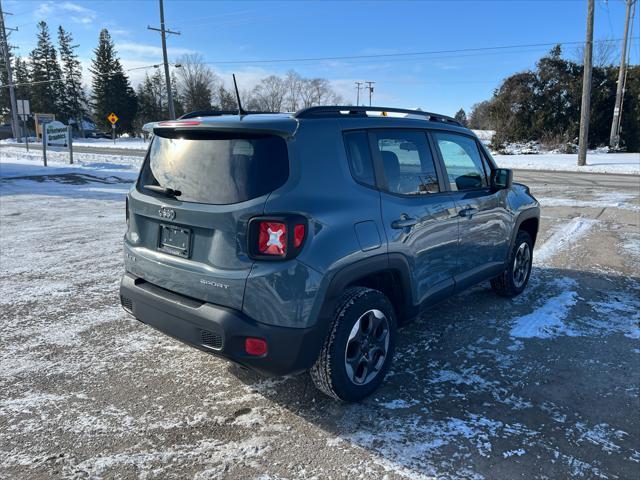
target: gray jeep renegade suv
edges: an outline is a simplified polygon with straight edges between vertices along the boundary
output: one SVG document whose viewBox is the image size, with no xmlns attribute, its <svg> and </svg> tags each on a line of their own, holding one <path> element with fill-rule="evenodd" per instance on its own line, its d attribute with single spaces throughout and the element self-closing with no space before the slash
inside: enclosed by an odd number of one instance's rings
<svg viewBox="0 0 640 480">
<path fill-rule="evenodd" d="M 127 197 L 127 230 L 124 242 L 125 271 L 120 290 L 122 306 L 140 321 L 191 345 L 267 375 L 283 375 L 309 370 L 316 385 L 327 394 L 349 402 L 361 399 L 379 387 L 392 362 L 398 324 L 427 310 L 431 304 L 487 279 L 498 294 L 509 297 L 521 293 L 529 279 L 540 208 L 525 186 L 512 183 L 512 171 L 497 168 L 489 152 L 470 131 L 449 117 L 418 111 L 369 107 L 310 107 L 294 114 L 186 115 L 181 120 L 158 123 L 137 182 Z"/>
</svg>

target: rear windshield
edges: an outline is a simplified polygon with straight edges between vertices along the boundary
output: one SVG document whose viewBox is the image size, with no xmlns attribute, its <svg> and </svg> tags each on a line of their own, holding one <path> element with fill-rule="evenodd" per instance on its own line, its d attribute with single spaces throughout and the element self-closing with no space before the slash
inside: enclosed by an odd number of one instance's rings
<svg viewBox="0 0 640 480">
<path fill-rule="evenodd" d="M 155 185 L 182 192 L 179 197 L 181 201 L 212 204 L 232 204 L 252 199 L 271 192 L 284 184 L 289 174 L 287 147 L 284 138 L 273 135 L 259 135 L 232 133 L 194 131 L 190 132 L 156 131 L 140 175 L 139 185 L 143 190 L 145 185 Z M 145 188 L 145 193 L 158 195 L 152 191 Z"/>
</svg>

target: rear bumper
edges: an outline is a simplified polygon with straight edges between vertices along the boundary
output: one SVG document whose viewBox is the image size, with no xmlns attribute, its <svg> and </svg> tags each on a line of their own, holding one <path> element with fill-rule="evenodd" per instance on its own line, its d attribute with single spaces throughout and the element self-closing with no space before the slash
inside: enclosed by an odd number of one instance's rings
<svg viewBox="0 0 640 480">
<path fill-rule="evenodd" d="M 166 290 L 127 273 L 121 279 L 120 296 L 123 307 L 138 320 L 153 327 L 162 332 L 206 352 L 222 357 L 268 376 L 280 376 L 295 373 L 309 369 L 317 359 L 323 339 L 323 331 L 315 327 L 307 328 L 292 328 L 272 326 L 257 322 L 239 311 L 200 301 Z M 245 337 L 256 337 L 266 340 L 268 347 L 267 354 L 260 357 L 250 356 L 244 352 Z"/>
</svg>

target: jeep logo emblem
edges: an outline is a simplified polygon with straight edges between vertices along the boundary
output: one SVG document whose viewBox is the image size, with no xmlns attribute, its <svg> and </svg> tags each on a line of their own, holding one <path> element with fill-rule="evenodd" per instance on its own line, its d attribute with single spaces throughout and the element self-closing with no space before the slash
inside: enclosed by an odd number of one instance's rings
<svg viewBox="0 0 640 480">
<path fill-rule="evenodd" d="M 176 217 L 176 212 L 172 209 L 167 207 L 162 206 L 161 208 L 160 206 L 158 213 L 160 217 L 168 220 L 172 220 Z"/>
</svg>

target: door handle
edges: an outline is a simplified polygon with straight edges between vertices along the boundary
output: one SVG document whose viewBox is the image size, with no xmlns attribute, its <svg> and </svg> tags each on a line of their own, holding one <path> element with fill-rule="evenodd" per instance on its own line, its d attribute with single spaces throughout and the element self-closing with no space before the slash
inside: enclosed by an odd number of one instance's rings
<svg viewBox="0 0 640 480">
<path fill-rule="evenodd" d="M 462 217 L 466 217 L 470 218 L 474 215 L 477 210 L 475 207 L 468 207 L 461 209 L 458 213 L 458 215 Z"/>
<path fill-rule="evenodd" d="M 400 218 L 395 220 L 391 222 L 391 227 L 395 229 L 403 229 L 412 227 L 418 223 L 418 219 L 410 217 L 406 214 L 402 214 Z"/>
</svg>

